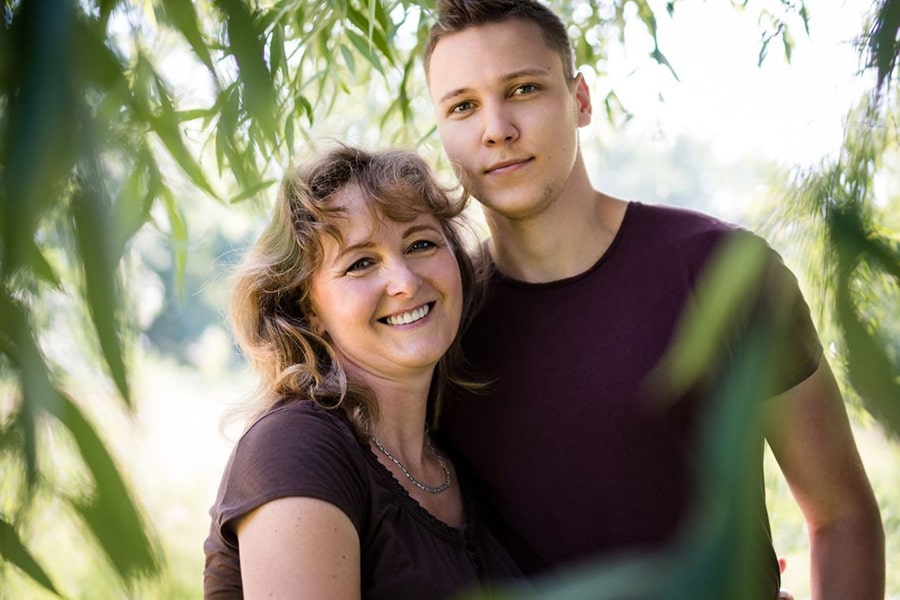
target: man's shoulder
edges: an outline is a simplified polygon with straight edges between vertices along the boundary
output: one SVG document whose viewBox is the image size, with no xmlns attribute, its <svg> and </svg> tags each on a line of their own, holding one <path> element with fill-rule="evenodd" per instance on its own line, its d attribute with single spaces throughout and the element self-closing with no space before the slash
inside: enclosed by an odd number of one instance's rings
<svg viewBox="0 0 900 600">
<path fill-rule="evenodd" d="M 629 211 L 635 222 L 642 230 L 649 231 L 655 235 L 672 238 L 700 235 L 709 235 L 718 236 L 731 233 L 739 230 L 738 226 L 697 210 L 679 206 L 636 202 L 632 202 Z"/>
</svg>

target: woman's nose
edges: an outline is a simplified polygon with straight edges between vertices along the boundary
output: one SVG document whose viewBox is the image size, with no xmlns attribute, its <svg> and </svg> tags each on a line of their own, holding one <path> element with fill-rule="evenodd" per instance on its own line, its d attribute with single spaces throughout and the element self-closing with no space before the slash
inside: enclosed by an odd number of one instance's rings
<svg viewBox="0 0 900 600">
<path fill-rule="evenodd" d="M 413 270 L 406 260 L 398 259 L 386 264 L 387 277 L 386 292 L 390 295 L 403 295 L 414 296 L 421 282 L 421 278 L 418 273 Z"/>
</svg>

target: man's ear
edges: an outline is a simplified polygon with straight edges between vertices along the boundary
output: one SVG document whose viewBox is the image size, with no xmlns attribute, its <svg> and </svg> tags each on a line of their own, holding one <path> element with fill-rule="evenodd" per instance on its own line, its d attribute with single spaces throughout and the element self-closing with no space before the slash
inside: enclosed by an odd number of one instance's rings
<svg viewBox="0 0 900 600">
<path fill-rule="evenodd" d="M 578 73 L 575 78 L 574 83 L 574 87 L 576 106 L 578 113 L 578 126 L 582 127 L 590 124 L 592 116 L 592 107 L 589 88 L 582 73 Z"/>
</svg>

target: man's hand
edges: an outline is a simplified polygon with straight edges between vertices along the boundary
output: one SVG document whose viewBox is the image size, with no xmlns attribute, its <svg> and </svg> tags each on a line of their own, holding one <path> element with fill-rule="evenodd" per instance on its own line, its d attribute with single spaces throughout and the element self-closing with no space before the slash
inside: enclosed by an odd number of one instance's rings
<svg viewBox="0 0 900 600">
<path fill-rule="evenodd" d="M 777 600 L 794 600 L 793 595 L 789 592 L 785 590 L 780 590 L 777 597 Z M 787 560 L 784 558 L 779 558 L 778 561 L 780 572 L 783 574 L 787 567 Z"/>
</svg>

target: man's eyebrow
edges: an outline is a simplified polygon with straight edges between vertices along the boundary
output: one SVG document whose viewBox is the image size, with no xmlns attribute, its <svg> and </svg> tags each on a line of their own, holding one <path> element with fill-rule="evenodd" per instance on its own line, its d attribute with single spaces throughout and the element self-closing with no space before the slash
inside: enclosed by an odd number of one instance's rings
<svg viewBox="0 0 900 600">
<path fill-rule="evenodd" d="M 528 67 L 506 74 L 500 80 L 505 82 L 524 77 L 543 76 L 550 74 L 552 68 L 548 67 L 546 68 L 536 67 Z"/>
<path fill-rule="evenodd" d="M 551 68 L 529 67 L 504 74 L 499 80 L 504 83 L 524 77 L 545 76 L 550 74 Z M 440 97 L 438 103 L 443 103 L 448 100 L 457 96 L 464 95 L 472 92 L 472 88 L 468 87 L 462 87 L 450 91 Z"/>
<path fill-rule="evenodd" d="M 445 94 L 438 99 L 438 104 L 442 104 L 448 100 L 455 97 L 467 94 L 471 92 L 471 88 L 462 87 L 464 88 L 458 88 L 450 91 Z"/>
</svg>

